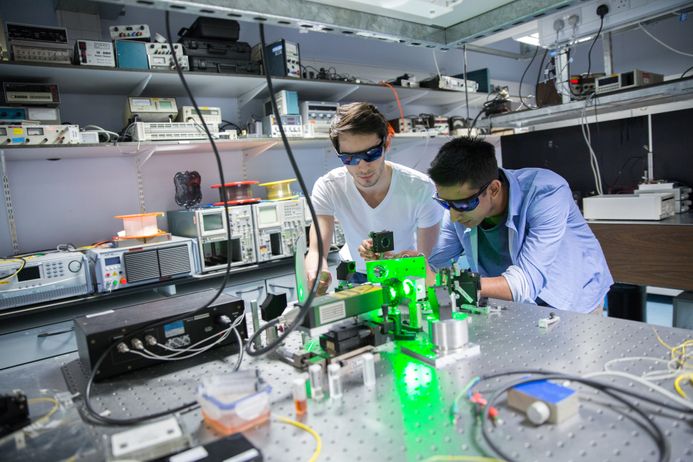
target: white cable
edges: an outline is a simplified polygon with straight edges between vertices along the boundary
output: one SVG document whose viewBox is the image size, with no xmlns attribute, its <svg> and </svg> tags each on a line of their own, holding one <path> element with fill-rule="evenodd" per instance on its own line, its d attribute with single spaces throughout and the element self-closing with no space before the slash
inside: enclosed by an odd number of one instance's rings
<svg viewBox="0 0 693 462">
<path fill-rule="evenodd" d="M 167 356 L 161 356 L 145 348 L 142 349 L 142 351 L 130 350 L 130 353 L 136 354 L 145 358 L 166 361 L 175 361 L 187 359 L 198 355 L 210 349 L 216 345 L 224 341 L 229 335 L 232 329 L 228 329 L 224 331 L 224 335 L 209 345 L 203 348 L 197 350 L 191 354 L 184 356 L 176 356 L 177 353 Z"/>
<path fill-rule="evenodd" d="M 670 361 L 666 359 L 657 358 L 651 357 L 624 357 L 620 358 L 613 359 L 605 363 L 604 368 L 607 372 L 608 371 L 614 370 L 609 367 L 614 364 L 623 362 L 644 361 L 650 361 L 658 363 L 664 363 L 668 364 Z"/>
<path fill-rule="evenodd" d="M 200 345 L 207 342 L 212 339 L 221 335 L 225 335 L 227 336 L 234 327 L 232 326 L 203 339 L 192 345 L 190 345 L 184 348 L 180 348 L 170 347 L 164 344 L 156 343 L 155 346 L 158 346 L 167 350 L 173 351 L 175 352 L 167 356 L 174 357 L 178 355 L 190 352 L 199 351 L 207 347 L 196 348 Z"/>
<path fill-rule="evenodd" d="M 93 125 L 87 125 L 83 127 L 83 131 L 95 131 L 107 134 L 110 142 L 111 137 L 115 137 L 116 141 L 120 136 L 118 133 L 111 131 L 105 129 L 99 126 Z M 86 130 L 89 128 L 93 128 L 96 130 Z"/>
<path fill-rule="evenodd" d="M 580 122 L 582 134 L 590 154 L 590 164 L 594 177 L 596 190 L 599 195 L 603 195 L 601 175 L 597 158 L 591 144 L 591 134 L 586 116 L 586 110 L 592 97 L 592 95 L 586 99 L 581 113 Z"/>
<path fill-rule="evenodd" d="M 203 339 L 192 345 L 182 348 L 168 347 L 170 346 L 160 343 L 156 343 L 155 346 L 158 346 L 167 350 L 176 352 L 168 356 L 173 357 L 179 354 L 185 353 L 193 351 L 197 351 L 200 349 L 197 346 L 208 341 L 217 336 L 222 334 L 227 333 L 231 330 L 235 330 L 241 323 L 244 319 L 244 314 L 235 319 L 233 323 L 226 329 L 223 330 Z"/>
<path fill-rule="evenodd" d="M 612 367 L 613 365 L 618 363 L 642 361 L 649 361 L 657 363 L 665 363 L 668 369 L 653 370 L 642 373 L 641 377 L 648 380 L 662 380 L 674 378 L 682 373 L 685 373 L 693 370 L 678 368 L 676 367 L 677 359 L 671 360 L 649 357 L 626 357 L 622 358 L 618 358 L 608 361 L 604 366 L 605 371 L 613 371 L 620 372 Z"/>
<path fill-rule="evenodd" d="M 645 379 L 632 374 L 616 371 L 603 371 L 601 372 L 597 372 L 584 375 L 583 378 L 589 378 L 610 376 L 624 378 L 638 383 L 654 391 L 687 408 L 688 409 L 693 410 L 693 401 L 689 401 L 669 391 L 664 388 Z"/>
<path fill-rule="evenodd" d="M 664 47 L 670 50 L 671 51 L 681 55 L 689 57 L 693 57 L 693 54 L 684 52 L 676 49 L 668 45 L 650 33 L 642 24 L 643 23 L 638 23 L 639 28 L 644 32 L 651 38 Z"/>
<path fill-rule="evenodd" d="M 437 74 L 440 80 L 441 77 L 441 74 L 439 68 L 436 55 L 435 49 L 432 50 L 432 51 L 434 62 L 436 69 Z"/>
<path fill-rule="evenodd" d="M 194 345 L 191 345 L 184 348 L 180 348 L 170 347 L 167 345 L 159 343 L 154 345 L 169 351 L 174 352 L 166 356 L 170 357 L 175 357 L 182 354 L 200 351 L 207 347 L 196 347 L 201 343 L 206 342 L 210 340 L 219 335 L 224 335 L 228 333 L 226 329 L 225 331 L 221 331 L 216 334 L 201 341 Z"/>
</svg>

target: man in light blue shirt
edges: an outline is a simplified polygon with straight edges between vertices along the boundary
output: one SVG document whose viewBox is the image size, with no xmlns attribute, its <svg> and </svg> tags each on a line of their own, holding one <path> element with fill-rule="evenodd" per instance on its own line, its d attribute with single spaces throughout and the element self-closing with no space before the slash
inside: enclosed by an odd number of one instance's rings
<svg viewBox="0 0 693 462">
<path fill-rule="evenodd" d="M 550 170 L 534 168 L 511 170 L 498 168 L 493 145 L 481 140 L 458 138 L 445 144 L 434 159 L 428 172 L 437 187 L 436 200 L 450 212 L 444 216 L 440 237 L 429 259 L 434 270 L 448 265 L 462 255 L 466 256 L 473 271 L 481 273 L 481 296 L 550 306 L 563 310 L 601 313 L 604 297 L 613 281 L 600 246 L 574 202 L 567 181 Z"/>
</svg>

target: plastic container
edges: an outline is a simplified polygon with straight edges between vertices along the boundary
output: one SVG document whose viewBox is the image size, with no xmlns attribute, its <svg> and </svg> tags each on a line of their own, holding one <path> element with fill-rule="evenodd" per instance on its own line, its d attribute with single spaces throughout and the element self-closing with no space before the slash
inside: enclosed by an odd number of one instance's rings
<svg viewBox="0 0 693 462">
<path fill-rule="evenodd" d="M 371 353 L 365 353 L 362 355 L 363 363 L 363 368 L 362 372 L 364 385 L 368 388 L 373 388 L 376 384 L 375 361 L 374 355 Z"/>
<path fill-rule="evenodd" d="M 329 365 L 328 366 L 328 381 L 330 396 L 333 399 L 341 399 L 343 395 L 343 388 L 341 374 L 341 368 L 339 364 L 334 363 Z"/>
<path fill-rule="evenodd" d="M 270 397 L 271 387 L 267 384 L 258 379 L 242 380 L 232 374 L 204 377 L 198 387 L 198 399 L 205 422 L 221 435 L 230 435 L 250 428 L 268 420 L 270 416 Z"/>
<path fill-rule="evenodd" d="M 164 216 L 164 212 L 154 212 L 149 213 L 126 215 L 120 215 L 114 217 L 123 220 L 124 228 L 125 233 L 123 237 L 147 237 L 159 234 L 157 222 L 158 217 Z"/>
<path fill-rule="evenodd" d="M 297 416 L 304 415 L 307 411 L 307 399 L 306 384 L 306 380 L 305 376 L 294 379 L 292 383 L 292 389 L 295 409 Z"/>
</svg>

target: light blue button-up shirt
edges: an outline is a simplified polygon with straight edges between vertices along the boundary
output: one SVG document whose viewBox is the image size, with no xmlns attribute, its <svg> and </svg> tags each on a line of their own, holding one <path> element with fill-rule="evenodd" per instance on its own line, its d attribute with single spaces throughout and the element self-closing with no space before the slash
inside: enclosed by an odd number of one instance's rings
<svg viewBox="0 0 693 462">
<path fill-rule="evenodd" d="M 514 302 L 534 303 L 538 297 L 554 308 L 588 313 L 601 304 L 613 281 L 599 243 L 575 204 L 568 184 L 561 176 L 547 169 L 528 168 L 516 170 L 502 169 L 507 179 L 509 192 L 507 220 L 509 250 L 512 263 L 502 275 L 508 281 Z M 447 266 L 462 254 L 466 255 L 472 270 L 486 276 L 478 263 L 477 228 L 468 229 L 456 222 L 452 222 L 448 211 L 444 216 L 440 237 L 429 259 L 430 265 L 435 269 Z"/>
</svg>

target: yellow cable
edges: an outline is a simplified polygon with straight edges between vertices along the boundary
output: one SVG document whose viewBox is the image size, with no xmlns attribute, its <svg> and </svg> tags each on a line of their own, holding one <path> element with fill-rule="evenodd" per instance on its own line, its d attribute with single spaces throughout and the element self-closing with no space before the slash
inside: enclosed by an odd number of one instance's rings
<svg viewBox="0 0 693 462">
<path fill-rule="evenodd" d="M 683 390 L 681 386 L 681 382 L 686 379 L 690 379 L 693 383 L 693 374 L 681 374 L 675 379 L 674 386 L 678 394 L 684 398 L 684 399 L 688 399 L 687 395 L 686 394 Z"/>
<path fill-rule="evenodd" d="M 445 455 L 440 455 L 436 456 L 433 456 L 425 460 L 424 462 L 445 462 L 449 461 L 472 462 L 505 462 L 500 459 L 478 456 L 467 456 Z"/>
<path fill-rule="evenodd" d="M 26 265 L 26 259 L 24 258 L 18 258 L 16 259 L 0 259 L 0 261 L 11 262 L 21 262 L 21 264 L 17 270 L 13 273 L 6 276 L 4 276 L 0 277 L 1 284 L 8 284 L 10 279 L 16 275 L 23 270 Z"/>
<path fill-rule="evenodd" d="M 315 462 L 320 454 L 322 447 L 322 441 L 320 435 L 313 429 L 309 426 L 300 422 L 294 420 L 283 416 L 275 416 L 275 419 L 280 422 L 292 425 L 305 431 L 311 434 L 314 438 L 316 442 L 316 448 L 314 452 L 308 461 L 309 462 Z"/>
<path fill-rule="evenodd" d="M 659 343 L 670 351 L 671 355 L 671 359 L 676 361 L 680 366 L 682 368 L 688 367 L 687 366 L 688 361 L 686 351 L 687 347 L 693 347 L 693 339 L 688 339 L 678 345 L 672 347 L 663 340 L 660 336 L 655 328 L 653 326 L 653 330 Z"/>
<path fill-rule="evenodd" d="M 60 405 L 58 401 L 51 397 L 41 397 L 37 398 L 32 398 L 27 401 L 31 404 L 42 402 L 48 402 L 54 405 L 53 406 L 48 413 L 37 419 L 34 423 L 38 423 L 47 420 L 58 410 Z"/>
<path fill-rule="evenodd" d="M 674 350 L 673 349 L 673 347 L 672 347 L 665 342 L 659 335 L 656 329 L 653 326 L 653 330 L 659 343 L 670 351 Z"/>
</svg>

